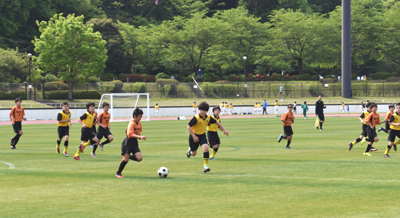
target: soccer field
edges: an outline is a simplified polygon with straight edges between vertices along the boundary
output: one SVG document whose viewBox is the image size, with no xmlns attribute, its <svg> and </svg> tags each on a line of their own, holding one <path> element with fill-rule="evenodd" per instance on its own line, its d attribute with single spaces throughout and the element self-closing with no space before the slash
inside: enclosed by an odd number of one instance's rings
<svg viewBox="0 0 400 218">
<path fill-rule="evenodd" d="M 357 117 L 327 117 L 323 132 L 314 129 L 314 116 L 307 120 L 298 117 L 293 125 L 294 135 L 290 150 L 285 149 L 286 139 L 277 144 L 277 137 L 284 132 L 279 117 L 236 119 L 226 119 L 222 118 L 222 123 L 231 134 L 227 137 L 219 132 L 222 143 L 215 161 L 208 162 L 212 172 L 206 174 L 202 172 L 203 166 L 202 152 L 200 149 L 196 157 L 187 158 L 185 154 L 188 147 L 188 133 L 186 127 L 190 120 L 180 121 L 175 120 L 142 122 L 143 128 L 142 134 L 149 138 L 145 141 L 138 141 L 144 158 L 141 163 L 130 161 L 123 172 L 125 178 L 119 179 L 114 176 L 121 160 L 120 147 L 128 122 L 116 122 L 111 125 L 115 140 L 106 146 L 104 151 L 97 150 L 97 158 L 91 158 L 89 146 L 81 156 L 82 161 L 77 161 L 72 158 L 80 142 L 80 123 L 73 123 L 70 135 L 69 158 L 55 152 L 57 129 L 56 124 L 23 125 L 24 134 L 21 138 L 16 150 L 11 150 L 9 144 L 10 137 L 14 135 L 11 126 L 0 126 L 1 136 L 0 161 L 0 217 L 210 217 L 400 217 L 398 202 L 400 194 L 400 153 L 391 151 L 391 159 L 382 158 L 387 142 L 387 133 L 377 133 L 381 140 L 374 146 L 379 150 L 372 153 L 372 157 L 362 155 L 366 147 L 356 144 L 350 153 L 347 144 L 353 141 L 362 131 Z M 157 169 L 163 166 L 171 171 L 167 179 L 157 177 Z M 16 169 L 11 169 L 6 163 L 14 165 Z"/>
</svg>

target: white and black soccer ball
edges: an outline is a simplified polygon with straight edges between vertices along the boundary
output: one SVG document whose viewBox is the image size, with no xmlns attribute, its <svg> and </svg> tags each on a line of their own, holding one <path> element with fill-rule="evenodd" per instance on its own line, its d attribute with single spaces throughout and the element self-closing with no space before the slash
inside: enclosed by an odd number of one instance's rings
<svg viewBox="0 0 400 218">
<path fill-rule="evenodd" d="M 165 167 L 160 167 L 158 170 L 158 176 L 161 178 L 166 178 L 168 176 L 169 172 L 167 168 Z"/>
</svg>

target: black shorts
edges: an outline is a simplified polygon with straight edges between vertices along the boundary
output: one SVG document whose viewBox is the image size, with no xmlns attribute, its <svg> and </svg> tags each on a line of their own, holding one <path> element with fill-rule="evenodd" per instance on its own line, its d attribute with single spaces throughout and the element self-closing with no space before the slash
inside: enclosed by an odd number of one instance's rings
<svg viewBox="0 0 400 218">
<path fill-rule="evenodd" d="M 284 136 L 292 136 L 293 134 L 292 127 L 290 126 L 283 126 L 284 132 Z"/>
<path fill-rule="evenodd" d="M 219 145 L 220 143 L 220 139 L 218 135 L 218 132 L 208 131 L 207 136 L 208 136 L 208 140 L 210 147 L 214 146 L 215 145 Z"/>
<path fill-rule="evenodd" d="M 391 130 L 390 135 L 389 133 L 389 138 L 388 138 L 390 142 L 394 142 L 397 135 L 398 138 L 400 138 L 400 130 Z"/>
<path fill-rule="evenodd" d="M 68 136 L 69 134 L 69 126 L 59 126 L 58 129 L 58 135 L 59 139 L 61 139 L 65 136 Z"/>
<path fill-rule="evenodd" d="M 318 115 L 320 121 L 324 121 L 324 115 L 325 114 L 321 113 L 316 114 Z"/>
<path fill-rule="evenodd" d="M 108 138 L 109 135 L 113 135 L 112 134 L 109 129 L 110 128 L 103 129 L 105 128 L 99 127 L 97 133 L 97 137 L 99 140 L 103 138 L 103 137 Z"/>
<path fill-rule="evenodd" d="M 362 131 L 361 135 L 365 137 L 369 136 L 368 135 L 368 132 L 367 131 L 368 125 L 367 124 L 363 124 L 362 127 Z"/>
<path fill-rule="evenodd" d="M 293 110 L 296 111 L 297 111 L 297 107 L 294 107 Z"/>
<path fill-rule="evenodd" d="M 193 136 L 189 135 L 189 144 L 192 152 L 193 151 L 197 151 L 197 150 L 199 146 L 204 144 L 208 144 L 205 132 L 204 134 L 200 135 L 196 135 L 199 139 L 199 141 L 198 142 L 194 142 L 192 137 Z"/>
<path fill-rule="evenodd" d="M 368 126 L 367 125 L 367 129 L 368 137 L 371 141 L 372 140 L 376 137 L 377 137 L 376 128 L 372 129 Z"/>
<path fill-rule="evenodd" d="M 125 154 L 134 154 L 140 152 L 141 152 L 139 148 L 138 142 L 137 138 L 130 138 L 126 137 L 123 141 L 121 145 L 121 155 L 123 156 Z"/>
<path fill-rule="evenodd" d="M 81 133 L 81 141 L 88 141 L 94 138 L 95 136 L 96 138 L 96 135 L 94 131 L 93 132 L 93 128 L 82 128 Z"/>
<path fill-rule="evenodd" d="M 386 121 L 385 123 L 385 127 L 386 131 L 392 130 L 390 128 L 389 121 Z"/>
<path fill-rule="evenodd" d="M 15 133 L 17 133 L 22 130 L 22 126 L 21 122 L 14 122 L 13 129 Z"/>
</svg>

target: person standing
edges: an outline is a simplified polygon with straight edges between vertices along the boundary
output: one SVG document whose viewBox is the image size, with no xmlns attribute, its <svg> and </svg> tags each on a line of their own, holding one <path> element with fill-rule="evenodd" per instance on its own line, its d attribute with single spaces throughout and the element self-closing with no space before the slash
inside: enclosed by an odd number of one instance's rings
<svg viewBox="0 0 400 218">
<path fill-rule="evenodd" d="M 266 101 L 267 100 L 264 100 L 263 107 L 263 116 L 265 112 L 266 115 L 268 115 L 267 111 L 267 107 L 268 105 Z"/>
<path fill-rule="evenodd" d="M 318 115 L 319 120 L 319 127 L 315 127 L 321 131 L 323 131 L 322 126 L 324 122 L 324 114 L 323 109 L 327 108 L 326 107 L 321 99 L 322 99 L 322 94 L 319 94 L 318 97 L 318 101 L 316 102 L 315 113 L 317 117 Z"/>
<path fill-rule="evenodd" d="M 268 76 L 272 76 L 272 71 L 273 73 L 272 68 L 273 67 L 270 67 L 268 71 Z"/>
<path fill-rule="evenodd" d="M 275 108 L 275 113 L 273 114 L 278 114 L 278 110 L 279 104 L 277 99 L 274 104 Z"/>
<path fill-rule="evenodd" d="M 364 112 L 366 107 L 366 105 L 362 102 L 361 101 L 361 106 L 362 112 Z"/>
<path fill-rule="evenodd" d="M 297 104 L 295 100 L 293 107 L 293 113 L 297 113 Z"/>
<path fill-rule="evenodd" d="M 307 102 L 305 100 L 304 103 L 301 107 L 303 110 L 303 115 L 305 119 L 307 119 L 307 115 L 306 114 L 308 110 Z"/>
<path fill-rule="evenodd" d="M 283 88 L 282 84 L 280 84 L 279 93 L 280 91 L 281 101 L 283 101 L 283 95 L 282 97 L 283 92 Z"/>
<path fill-rule="evenodd" d="M 202 79 L 203 72 L 202 72 L 200 68 L 197 73 L 198 77 L 198 80 L 201 81 Z"/>
</svg>

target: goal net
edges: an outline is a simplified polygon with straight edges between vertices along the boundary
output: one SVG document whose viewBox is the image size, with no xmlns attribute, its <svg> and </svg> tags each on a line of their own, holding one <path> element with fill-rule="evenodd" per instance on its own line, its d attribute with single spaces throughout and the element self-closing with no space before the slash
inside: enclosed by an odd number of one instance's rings
<svg viewBox="0 0 400 218">
<path fill-rule="evenodd" d="M 102 112 L 102 103 L 107 102 L 110 106 L 109 111 L 111 114 L 110 121 L 115 121 L 116 119 L 129 118 L 133 118 L 132 116 L 133 110 L 137 107 L 141 108 L 144 112 L 143 116 L 142 120 L 144 120 L 143 118 L 147 116 L 147 121 L 150 121 L 150 110 L 149 93 L 111 93 L 109 94 L 103 94 L 98 105 L 98 109 L 97 110 L 98 114 Z"/>
</svg>

